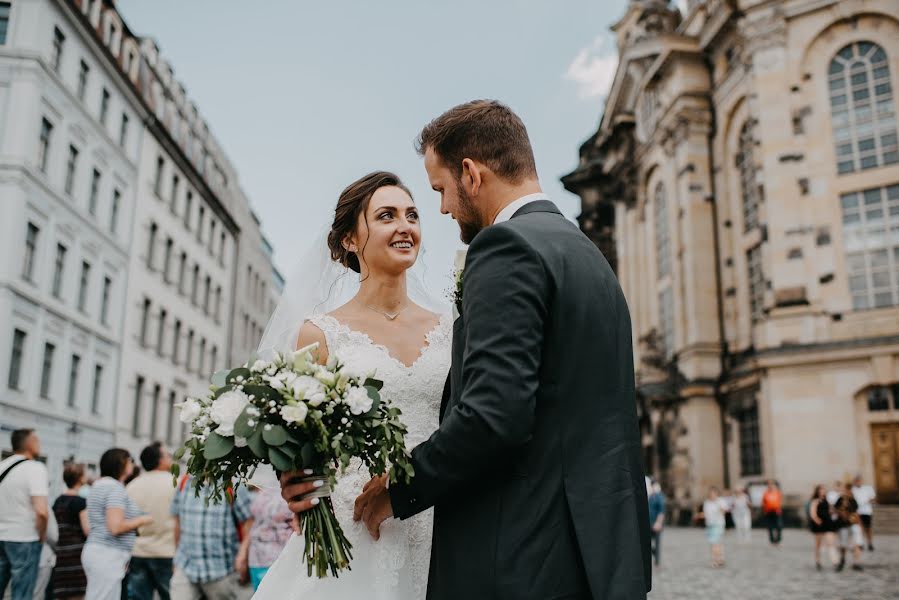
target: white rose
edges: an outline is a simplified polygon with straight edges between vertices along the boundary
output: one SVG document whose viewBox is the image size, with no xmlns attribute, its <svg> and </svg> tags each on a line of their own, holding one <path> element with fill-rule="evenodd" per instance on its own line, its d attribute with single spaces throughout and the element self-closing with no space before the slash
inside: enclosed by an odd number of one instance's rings
<svg viewBox="0 0 899 600">
<path fill-rule="evenodd" d="M 323 391 L 311 394 L 307 393 L 306 396 L 306 401 L 309 405 L 313 407 L 317 407 L 325 401 L 327 397 Z"/>
<path fill-rule="evenodd" d="M 260 359 L 255 361 L 250 370 L 254 372 L 264 372 L 270 367 L 270 363 L 266 361 Z"/>
<path fill-rule="evenodd" d="M 302 402 L 295 405 L 285 405 L 280 408 L 280 414 L 284 421 L 290 423 L 302 423 L 305 419 L 308 413 L 308 407 Z"/>
<path fill-rule="evenodd" d="M 291 390 L 295 399 L 300 400 L 309 400 L 312 406 L 318 406 L 324 398 L 324 388 L 318 380 L 310 376 L 303 376 L 295 377 L 291 385 Z M 321 395 L 321 399 L 312 404 L 313 397 L 317 398 Z"/>
<path fill-rule="evenodd" d="M 351 413 L 355 415 L 360 415 L 367 412 L 371 409 L 373 402 L 366 389 L 358 387 L 350 387 L 344 402 L 349 406 Z"/>
<path fill-rule="evenodd" d="M 183 423 L 191 423 L 200 415 L 202 408 L 200 404 L 196 399 L 189 398 L 180 404 L 180 421 Z"/>
<path fill-rule="evenodd" d="M 240 448 L 245 447 L 248 445 L 248 441 L 246 437 L 235 436 L 235 440 L 234 441 L 235 447 Z"/>
<path fill-rule="evenodd" d="M 249 400 L 244 393 L 236 391 L 230 391 L 223 394 L 214 400 L 210 408 L 209 414 L 212 420 L 217 424 L 216 433 L 223 436 L 232 436 L 234 433 L 233 428 L 236 420 L 249 402 Z"/>
<path fill-rule="evenodd" d="M 364 371 L 355 367 L 349 365 L 345 365 L 341 368 L 340 373 L 342 376 L 354 381 L 364 382 L 366 378 Z"/>
<path fill-rule="evenodd" d="M 277 390 L 281 390 L 285 388 L 283 381 L 277 377 L 268 376 L 263 378 L 270 387 Z"/>
<path fill-rule="evenodd" d="M 335 374 L 328 370 L 324 368 L 319 368 L 315 374 L 315 378 L 324 384 L 333 387 L 336 383 L 336 378 Z"/>
</svg>

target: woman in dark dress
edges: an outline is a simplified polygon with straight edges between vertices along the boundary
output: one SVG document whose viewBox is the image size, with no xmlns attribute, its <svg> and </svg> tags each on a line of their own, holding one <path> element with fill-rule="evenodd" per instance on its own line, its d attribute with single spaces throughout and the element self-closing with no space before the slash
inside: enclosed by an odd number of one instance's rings
<svg viewBox="0 0 899 600">
<path fill-rule="evenodd" d="M 86 500 L 79 495 L 79 491 L 86 481 L 83 465 L 71 464 L 65 467 L 63 477 L 68 489 L 54 501 L 53 510 L 59 526 L 59 539 L 57 547 L 57 558 L 53 573 L 53 593 L 55 598 L 63 598 L 76 599 L 83 598 L 86 588 L 86 578 L 81 562 L 81 553 L 89 530 Z"/>
<path fill-rule="evenodd" d="M 819 484 L 815 489 L 808 506 L 809 527 L 815 538 L 815 558 L 816 568 L 820 571 L 822 567 L 820 561 L 820 553 L 822 545 L 827 546 L 832 564 L 837 565 L 838 558 L 834 542 L 834 525 L 831 516 L 831 508 L 826 498 L 827 492 L 825 486 Z"/>
</svg>

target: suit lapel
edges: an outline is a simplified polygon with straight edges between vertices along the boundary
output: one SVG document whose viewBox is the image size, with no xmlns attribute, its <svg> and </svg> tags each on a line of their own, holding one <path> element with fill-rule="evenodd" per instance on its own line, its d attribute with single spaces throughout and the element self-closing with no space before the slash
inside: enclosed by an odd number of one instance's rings
<svg viewBox="0 0 899 600">
<path fill-rule="evenodd" d="M 461 316 L 453 322 L 453 331 L 450 370 L 444 388 L 443 396 L 441 401 L 440 418 L 441 422 L 446 412 L 454 404 L 455 396 L 460 392 L 460 387 L 462 364 L 462 358 L 464 354 L 464 316 Z"/>
<path fill-rule="evenodd" d="M 461 390 L 461 381 L 462 361 L 464 354 L 464 316 L 460 316 L 453 322 L 453 329 L 451 365 L 443 391 L 439 416 L 440 423 L 449 409 L 451 409 Z M 561 215 L 562 214 L 553 202 L 546 200 L 538 200 L 524 205 L 513 214 L 512 219 L 532 213 L 547 213 Z"/>
</svg>

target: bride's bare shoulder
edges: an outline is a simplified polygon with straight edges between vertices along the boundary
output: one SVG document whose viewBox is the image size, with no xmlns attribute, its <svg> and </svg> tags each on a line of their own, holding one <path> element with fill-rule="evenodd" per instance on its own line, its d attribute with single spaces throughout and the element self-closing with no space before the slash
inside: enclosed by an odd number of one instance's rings
<svg viewBox="0 0 899 600">
<path fill-rule="evenodd" d="M 416 316 L 422 323 L 426 323 L 432 327 L 436 327 L 441 322 L 442 315 L 431 311 L 419 305 L 414 304 Z"/>
<path fill-rule="evenodd" d="M 326 364 L 328 357 L 328 348 L 326 339 L 322 330 L 316 325 L 309 321 L 305 321 L 302 325 L 299 331 L 296 344 L 297 349 L 308 346 L 315 343 L 319 344 L 318 362 L 322 364 Z"/>
</svg>

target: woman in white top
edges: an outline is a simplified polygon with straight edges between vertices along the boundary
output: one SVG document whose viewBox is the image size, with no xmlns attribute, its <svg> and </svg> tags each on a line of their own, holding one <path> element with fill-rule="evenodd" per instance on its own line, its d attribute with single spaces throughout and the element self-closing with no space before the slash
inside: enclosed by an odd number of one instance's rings
<svg viewBox="0 0 899 600">
<path fill-rule="evenodd" d="M 855 499 L 858 505 L 858 511 L 867 544 L 868 551 L 874 551 L 872 529 L 873 507 L 876 497 L 876 493 L 872 486 L 868 485 L 863 485 L 861 476 L 856 476 L 853 483 L 852 492 Z"/>
<path fill-rule="evenodd" d="M 751 531 L 752 523 L 750 499 L 746 490 L 739 488 L 735 492 L 733 498 L 733 503 L 731 511 L 734 524 L 737 534 L 738 541 L 751 543 Z"/>
<path fill-rule="evenodd" d="M 716 568 L 724 566 L 724 554 L 722 542 L 725 526 L 725 514 L 729 509 L 727 504 L 719 495 L 717 487 L 712 487 L 709 491 L 707 498 L 704 502 L 702 511 L 697 518 L 705 520 L 706 537 L 711 546 L 711 565 Z"/>
</svg>

